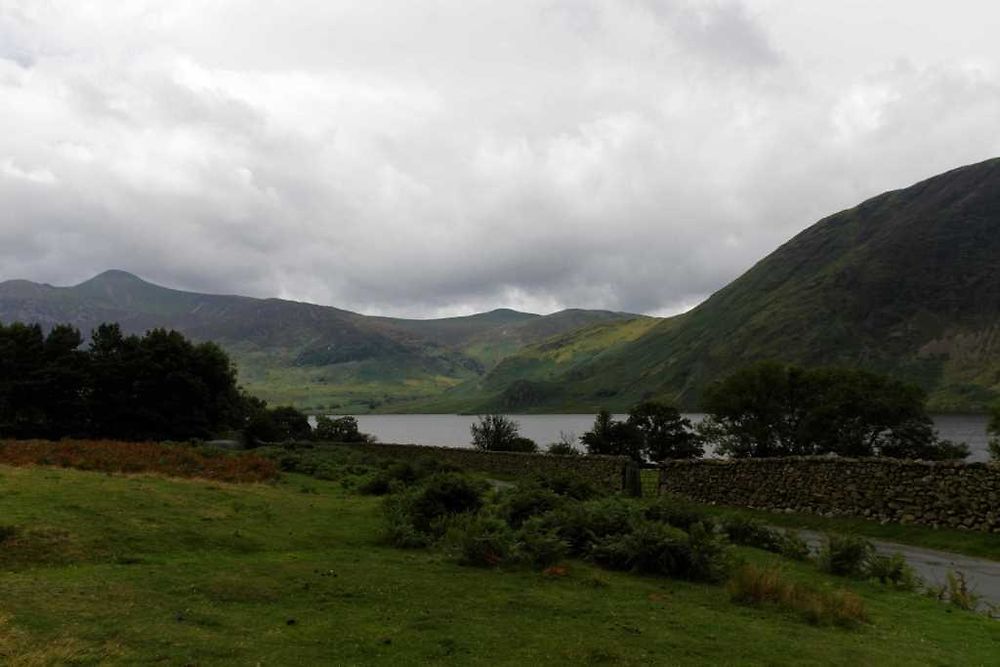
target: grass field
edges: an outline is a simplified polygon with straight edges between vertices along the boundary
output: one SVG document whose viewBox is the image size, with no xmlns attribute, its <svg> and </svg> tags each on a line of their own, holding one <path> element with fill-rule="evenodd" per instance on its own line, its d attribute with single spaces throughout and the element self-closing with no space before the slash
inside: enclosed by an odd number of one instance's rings
<svg viewBox="0 0 1000 667">
<path fill-rule="evenodd" d="M 759 664 L 993 664 L 1000 651 L 1000 625 L 981 616 L 955 610 L 919 595 L 825 577 L 810 566 L 784 562 L 787 575 L 826 588 L 847 586 L 865 598 L 872 622 L 856 630 L 812 626 L 786 612 L 733 605 L 723 587 L 606 572 L 573 560 L 563 578 L 527 571 L 495 571 L 459 567 L 434 551 L 402 551 L 379 544 L 379 500 L 347 492 L 338 483 L 291 475 L 276 484 L 237 485 L 146 476 L 125 476 L 51 468 L 0 468 L 0 524 L 17 526 L 17 533 L 0 544 L 0 662 L 7 664 L 101 663 L 230 664 L 412 664 L 420 662 L 464 664 L 632 664 L 717 662 Z M 742 550 L 744 558 L 761 563 L 777 558 L 754 550 Z"/>
</svg>

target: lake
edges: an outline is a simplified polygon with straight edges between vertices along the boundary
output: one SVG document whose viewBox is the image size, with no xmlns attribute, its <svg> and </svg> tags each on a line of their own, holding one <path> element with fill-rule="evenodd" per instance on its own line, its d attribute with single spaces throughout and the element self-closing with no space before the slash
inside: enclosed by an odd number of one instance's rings
<svg viewBox="0 0 1000 667">
<path fill-rule="evenodd" d="M 376 436 L 380 442 L 470 447 L 470 426 L 478 420 L 474 415 L 409 414 L 403 415 L 357 415 L 360 431 Z M 591 414 L 550 414 L 546 415 L 510 415 L 520 426 L 520 433 L 543 446 L 560 440 L 561 433 L 575 440 L 591 428 L 595 416 Z M 969 461 L 988 461 L 986 425 L 988 418 L 983 415 L 934 415 L 934 421 L 941 437 L 958 442 L 966 442 L 972 452 Z M 695 423 L 703 417 L 699 414 L 687 415 Z M 620 420 L 625 415 L 616 415 Z"/>
</svg>

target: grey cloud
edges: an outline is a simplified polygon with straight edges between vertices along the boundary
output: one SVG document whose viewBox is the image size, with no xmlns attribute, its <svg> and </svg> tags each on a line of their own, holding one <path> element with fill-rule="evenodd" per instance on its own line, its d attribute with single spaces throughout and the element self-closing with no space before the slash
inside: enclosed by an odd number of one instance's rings
<svg viewBox="0 0 1000 667">
<path fill-rule="evenodd" d="M 310 300 L 373 313 L 426 316 L 510 306 L 539 311 L 575 306 L 665 313 L 690 308 L 810 222 L 868 196 L 1000 152 L 995 123 L 1000 107 L 999 47 L 967 62 L 915 49 L 897 35 L 910 63 L 872 62 L 851 71 L 821 69 L 757 3 L 669 1 L 454 2 L 302 2 L 294 11 L 263 2 L 248 13 L 239 2 L 140 3 L 110 7 L 99 17 L 75 12 L 75 3 L 50 10 L 33 6 L 29 19 L 0 12 L 0 43 L 11 30 L 33 61 L 30 71 L 0 59 L 0 167 L 0 278 L 23 277 L 66 285 L 115 266 L 180 288 Z M 858 52 L 885 35 L 858 36 Z"/>
</svg>

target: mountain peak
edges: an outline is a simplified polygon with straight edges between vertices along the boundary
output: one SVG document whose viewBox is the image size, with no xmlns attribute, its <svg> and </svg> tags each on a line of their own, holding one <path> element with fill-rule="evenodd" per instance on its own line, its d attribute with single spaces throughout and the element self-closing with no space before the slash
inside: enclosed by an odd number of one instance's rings
<svg viewBox="0 0 1000 667">
<path fill-rule="evenodd" d="M 148 285 L 149 283 L 136 275 L 126 271 L 118 269 L 109 269 L 98 274 L 92 278 L 76 286 L 81 287 L 85 285 Z"/>
</svg>

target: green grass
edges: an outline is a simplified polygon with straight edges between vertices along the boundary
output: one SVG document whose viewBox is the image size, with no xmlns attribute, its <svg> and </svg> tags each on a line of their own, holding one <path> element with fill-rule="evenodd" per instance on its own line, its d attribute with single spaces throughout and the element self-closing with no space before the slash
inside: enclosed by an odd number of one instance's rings
<svg viewBox="0 0 1000 667">
<path fill-rule="evenodd" d="M 873 623 L 858 630 L 810 626 L 792 614 L 731 604 L 724 588 L 600 571 L 571 561 L 568 576 L 552 578 L 529 571 L 500 572 L 459 567 L 432 551 L 403 551 L 380 545 L 378 500 L 350 494 L 338 484 L 294 475 L 275 485 L 239 486 L 141 476 L 125 477 L 69 470 L 0 468 L 0 523 L 19 525 L 19 535 L 0 545 L 0 663 L 332 664 L 527 664 L 696 664 L 728 662 L 755 664 L 991 664 L 1000 650 L 1000 626 L 978 615 L 955 612 L 932 600 L 871 585 L 830 579 L 809 566 L 786 564 L 788 575 L 821 587 L 847 586 L 865 598 Z M 759 563 L 775 557 L 744 549 L 743 556 Z"/>
</svg>

